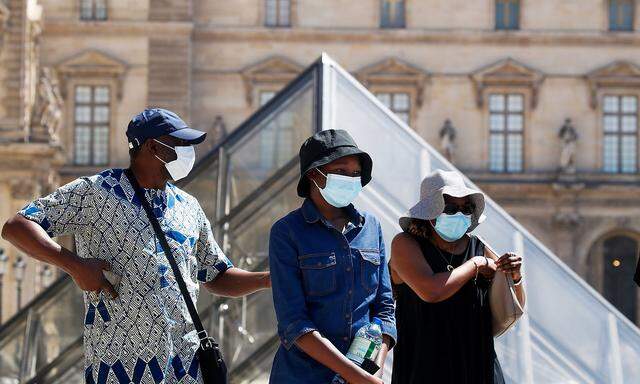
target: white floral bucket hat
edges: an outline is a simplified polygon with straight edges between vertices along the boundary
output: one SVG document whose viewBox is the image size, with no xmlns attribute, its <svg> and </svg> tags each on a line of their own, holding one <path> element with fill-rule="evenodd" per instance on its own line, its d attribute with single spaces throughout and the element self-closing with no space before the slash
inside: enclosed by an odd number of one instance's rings
<svg viewBox="0 0 640 384">
<path fill-rule="evenodd" d="M 460 198 L 465 196 L 469 198 L 474 207 L 474 211 L 472 214 L 472 223 L 467 232 L 469 232 L 476 228 L 486 217 L 482 214 L 485 206 L 484 194 L 480 191 L 466 186 L 463 178 L 458 172 L 450 171 L 436 170 L 424 179 L 421 184 L 420 193 L 420 201 L 416 204 L 403 216 L 399 220 L 399 225 L 406 232 L 412 219 L 418 219 L 428 221 L 436 218 L 443 213 L 445 206 L 444 195 Z"/>
</svg>

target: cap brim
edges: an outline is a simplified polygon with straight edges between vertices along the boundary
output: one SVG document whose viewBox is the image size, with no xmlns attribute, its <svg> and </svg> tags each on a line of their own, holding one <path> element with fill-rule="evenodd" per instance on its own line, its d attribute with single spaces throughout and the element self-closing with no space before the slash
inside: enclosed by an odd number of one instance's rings
<svg viewBox="0 0 640 384">
<path fill-rule="evenodd" d="M 182 128 L 184 129 L 177 130 L 168 134 L 171 136 L 188 142 L 191 144 L 198 144 L 205 140 L 206 132 L 204 132 L 190 128 Z"/>
</svg>

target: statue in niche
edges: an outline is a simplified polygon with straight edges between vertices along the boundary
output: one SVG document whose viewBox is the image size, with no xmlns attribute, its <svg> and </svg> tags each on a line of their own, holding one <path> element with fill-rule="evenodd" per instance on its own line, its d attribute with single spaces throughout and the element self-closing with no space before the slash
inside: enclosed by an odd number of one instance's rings
<svg viewBox="0 0 640 384">
<path fill-rule="evenodd" d="M 451 123 L 450 119 L 446 119 L 439 133 L 441 150 L 444 155 L 446 159 L 453 163 L 454 160 L 455 148 L 456 130 Z"/>
<path fill-rule="evenodd" d="M 60 92 L 58 82 L 50 68 L 42 68 L 37 91 L 38 91 L 35 112 L 36 110 L 36 118 L 35 122 L 40 125 L 43 134 L 47 140 L 52 143 L 59 143 L 59 130 L 62 123 L 63 111 L 63 99 Z"/>
<path fill-rule="evenodd" d="M 564 174 L 575 174 L 576 170 L 575 166 L 576 144 L 578 137 L 577 133 L 572 123 L 570 118 L 567 118 L 559 131 L 558 137 L 560 138 L 562 147 L 560 157 L 560 172 Z"/>
<path fill-rule="evenodd" d="M 212 125 L 211 131 L 214 137 L 214 141 L 217 143 L 222 141 L 228 134 L 225 122 L 221 114 L 216 116 Z"/>
</svg>

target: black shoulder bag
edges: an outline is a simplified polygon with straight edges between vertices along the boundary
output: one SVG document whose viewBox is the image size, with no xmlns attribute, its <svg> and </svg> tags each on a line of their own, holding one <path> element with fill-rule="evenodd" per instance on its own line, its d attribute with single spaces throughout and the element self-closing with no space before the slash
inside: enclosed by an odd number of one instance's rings
<svg viewBox="0 0 640 384">
<path fill-rule="evenodd" d="M 185 302 L 200 340 L 200 345 L 197 351 L 197 355 L 202 379 L 205 384 L 228 384 L 227 368 L 220 351 L 219 346 L 213 338 L 209 336 L 207 332 L 204 328 L 198 314 L 168 243 L 165 235 L 146 198 L 144 193 L 130 169 L 126 169 L 125 173 L 144 209 L 149 220 L 171 266 L 173 273 Z"/>
</svg>

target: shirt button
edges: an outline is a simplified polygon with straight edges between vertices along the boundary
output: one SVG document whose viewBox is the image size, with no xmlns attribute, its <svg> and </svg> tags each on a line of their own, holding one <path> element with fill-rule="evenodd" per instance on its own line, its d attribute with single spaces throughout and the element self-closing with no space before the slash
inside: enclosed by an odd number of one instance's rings
<svg viewBox="0 0 640 384">
<path fill-rule="evenodd" d="M 344 338 L 343 336 L 343 340 L 345 341 L 348 341 L 349 339 L 349 338 L 345 336 Z"/>
<path fill-rule="evenodd" d="M 347 267 L 346 270 L 348 272 L 352 271 L 351 270 L 351 267 Z"/>
<path fill-rule="evenodd" d="M 350 318 L 350 315 L 349 314 L 345 314 L 345 318 L 348 319 Z"/>
<path fill-rule="evenodd" d="M 348 295 L 352 295 L 352 291 L 350 288 L 348 291 Z"/>
</svg>

